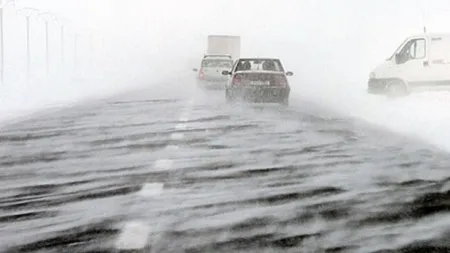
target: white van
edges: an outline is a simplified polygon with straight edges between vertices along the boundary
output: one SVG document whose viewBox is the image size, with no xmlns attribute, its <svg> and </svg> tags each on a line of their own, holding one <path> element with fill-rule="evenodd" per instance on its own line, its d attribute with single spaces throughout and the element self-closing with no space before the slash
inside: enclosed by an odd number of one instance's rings
<svg viewBox="0 0 450 253">
<path fill-rule="evenodd" d="M 406 39 L 394 53 L 394 54 L 376 68 L 370 75 L 368 83 L 368 93 L 375 94 L 400 95 L 405 95 L 415 91 L 428 90 L 436 90 L 445 89 L 450 90 L 450 34 L 421 34 L 423 35 L 412 36 Z"/>
</svg>

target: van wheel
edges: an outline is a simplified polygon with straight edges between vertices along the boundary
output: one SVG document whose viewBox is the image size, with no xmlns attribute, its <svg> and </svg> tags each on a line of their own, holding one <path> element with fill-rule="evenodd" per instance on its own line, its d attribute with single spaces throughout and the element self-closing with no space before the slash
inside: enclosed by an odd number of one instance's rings
<svg viewBox="0 0 450 253">
<path fill-rule="evenodd" d="M 405 83 L 403 81 L 399 80 L 392 80 L 391 82 L 390 80 L 386 86 L 387 96 L 392 98 L 393 97 L 397 97 L 406 96 L 408 93 L 407 87 Z"/>
</svg>

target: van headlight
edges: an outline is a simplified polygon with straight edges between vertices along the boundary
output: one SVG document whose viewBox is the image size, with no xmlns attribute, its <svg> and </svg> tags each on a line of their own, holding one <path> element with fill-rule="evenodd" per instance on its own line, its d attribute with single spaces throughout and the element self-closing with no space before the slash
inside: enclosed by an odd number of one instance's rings
<svg viewBox="0 0 450 253">
<path fill-rule="evenodd" d="M 372 79 L 376 78 L 375 72 L 371 72 L 369 76 L 370 79 Z"/>
</svg>

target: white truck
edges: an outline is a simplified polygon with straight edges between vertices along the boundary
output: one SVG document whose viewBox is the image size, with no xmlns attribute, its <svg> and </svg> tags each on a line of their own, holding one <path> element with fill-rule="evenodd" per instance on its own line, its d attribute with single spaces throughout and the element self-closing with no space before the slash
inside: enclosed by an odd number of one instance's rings
<svg viewBox="0 0 450 253">
<path fill-rule="evenodd" d="M 400 45 L 393 55 L 374 69 L 370 74 L 368 85 L 368 93 L 372 94 L 399 95 L 406 95 L 414 91 L 433 90 L 450 90 L 450 34 L 432 34 L 426 33 L 409 37 Z"/>
<path fill-rule="evenodd" d="M 206 52 L 203 57 L 200 64 L 200 68 L 194 68 L 193 71 L 198 72 L 196 80 L 197 86 L 208 89 L 224 89 L 229 77 L 221 74 L 225 70 L 231 70 L 233 64 L 240 56 L 240 36 L 218 35 L 208 35 L 207 46 Z"/>
<path fill-rule="evenodd" d="M 208 35 L 206 55 L 230 55 L 233 61 L 240 57 L 240 52 L 241 40 L 240 36 L 222 35 Z"/>
</svg>

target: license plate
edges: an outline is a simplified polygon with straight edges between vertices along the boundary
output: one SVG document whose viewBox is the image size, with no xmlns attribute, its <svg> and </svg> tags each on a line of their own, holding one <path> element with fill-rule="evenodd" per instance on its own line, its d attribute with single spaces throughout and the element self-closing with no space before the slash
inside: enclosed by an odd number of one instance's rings
<svg viewBox="0 0 450 253">
<path fill-rule="evenodd" d="M 250 85 L 261 86 L 270 85 L 270 82 L 268 81 L 250 81 Z"/>
</svg>

